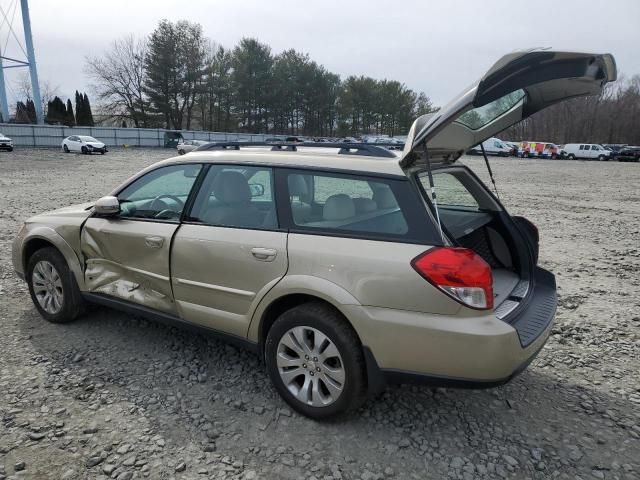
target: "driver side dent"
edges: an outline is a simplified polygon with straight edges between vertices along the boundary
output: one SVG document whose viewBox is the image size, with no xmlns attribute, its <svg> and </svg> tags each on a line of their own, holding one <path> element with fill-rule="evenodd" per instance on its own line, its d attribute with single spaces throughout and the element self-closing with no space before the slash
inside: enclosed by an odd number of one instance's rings
<svg viewBox="0 0 640 480">
<path fill-rule="evenodd" d="M 81 234 L 81 243 L 85 261 L 84 281 L 87 292 L 103 294 L 142 305 L 146 307 L 166 312 L 176 312 L 172 294 L 168 269 L 168 241 L 153 253 L 145 246 L 145 235 L 142 231 L 138 236 L 135 231 L 140 228 L 145 229 L 145 225 L 135 224 L 131 226 L 133 235 L 122 235 L 124 230 L 111 225 L 107 219 L 93 218 L 86 222 Z M 145 224 L 147 229 L 153 224 Z M 119 238 L 115 239 L 113 234 L 117 234 Z"/>
</svg>

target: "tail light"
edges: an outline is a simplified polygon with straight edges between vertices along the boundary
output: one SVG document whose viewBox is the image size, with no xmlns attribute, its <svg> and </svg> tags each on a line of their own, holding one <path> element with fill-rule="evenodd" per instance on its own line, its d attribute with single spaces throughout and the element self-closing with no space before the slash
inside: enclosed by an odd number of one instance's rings
<svg viewBox="0 0 640 480">
<path fill-rule="evenodd" d="M 483 259 L 470 249 L 449 247 L 436 247 L 423 253 L 412 260 L 411 265 L 420 275 L 433 285 L 463 305 L 477 309 L 493 309 L 492 273 L 490 267 Z"/>
</svg>

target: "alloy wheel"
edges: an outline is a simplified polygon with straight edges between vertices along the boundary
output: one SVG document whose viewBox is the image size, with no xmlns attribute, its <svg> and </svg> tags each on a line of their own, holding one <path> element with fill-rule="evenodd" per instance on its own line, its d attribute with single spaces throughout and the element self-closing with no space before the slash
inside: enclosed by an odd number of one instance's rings
<svg viewBox="0 0 640 480">
<path fill-rule="evenodd" d="M 62 309 L 63 303 L 63 294 L 62 279 L 53 264 L 45 260 L 41 260 L 35 266 L 33 270 L 32 279 L 33 290 L 36 298 L 41 308 L 50 314 L 55 315 Z"/>
<path fill-rule="evenodd" d="M 301 402 L 314 407 L 325 407 L 336 402 L 342 393 L 345 385 L 346 374 L 343 360 L 336 346 L 327 336 L 317 329 L 305 326 L 298 326 L 289 330 L 283 335 L 278 344 L 276 363 L 281 380 L 292 395 Z"/>
</svg>

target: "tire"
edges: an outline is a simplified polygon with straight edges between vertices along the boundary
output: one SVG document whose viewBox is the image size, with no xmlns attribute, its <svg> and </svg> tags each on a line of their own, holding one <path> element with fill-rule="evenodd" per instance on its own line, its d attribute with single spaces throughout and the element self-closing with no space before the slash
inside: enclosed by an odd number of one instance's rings
<svg viewBox="0 0 640 480">
<path fill-rule="evenodd" d="M 83 146 L 82 145 L 81 150 L 82 154 L 87 154 L 89 153 L 87 148 Z"/>
<path fill-rule="evenodd" d="M 181 150 L 178 150 L 179 155 L 184 155 L 186 152 L 184 150 L 180 149 Z"/>
<path fill-rule="evenodd" d="M 67 323 L 78 317 L 84 309 L 84 303 L 75 279 L 64 258 L 58 250 L 52 247 L 48 247 L 36 251 L 30 258 L 27 265 L 26 276 L 30 294 L 33 302 L 41 316 L 52 323 Z M 50 300 L 48 304 L 44 298 L 48 292 Z M 51 293 L 54 289 L 58 295 Z"/>
<path fill-rule="evenodd" d="M 265 343 L 265 358 L 268 374 L 277 391 L 294 410 L 308 417 L 319 420 L 348 413 L 360 407 L 365 400 L 367 386 L 365 361 L 361 345 L 356 333 L 346 321 L 335 311 L 321 303 L 311 302 L 293 308 L 280 315 L 269 330 Z M 281 368 L 283 373 L 299 371 L 298 375 L 290 375 L 287 384 L 281 375 Z M 327 357 L 323 362 L 321 355 L 330 351 L 338 354 Z M 298 395 L 307 397 L 305 401 L 298 398 L 292 390 L 297 390 Z M 304 389 L 305 385 L 316 387 L 316 392 L 311 388 Z M 305 338 L 306 350 L 300 344 Z M 311 354 L 305 359 L 304 352 Z M 296 349 L 291 348 L 287 345 L 293 345 Z M 331 370 L 331 377 L 327 374 Z"/>
<path fill-rule="evenodd" d="M 63 151 L 66 153 L 70 153 L 70 151 L 67 145 L 65 143 L 63 146 Z"/>
<path fill-rule="evenodd" d="M 570 154 L 566 157 L 570 160 L 575 160 L 575 158 L 576 158 L 574 154 Z"/>
<path fill-rule="evenodd" d="M 104 155 L 106 152 L 103 150 L 101 150 L 100 153 L 102 155 Z"/>
<path fill-rule="evenodd" d="M 607 159 L 607 157 L 603 155 L 599 155 L 601 156 L 598 156 L 598 161 L 606 161 Z"/>
</svg>

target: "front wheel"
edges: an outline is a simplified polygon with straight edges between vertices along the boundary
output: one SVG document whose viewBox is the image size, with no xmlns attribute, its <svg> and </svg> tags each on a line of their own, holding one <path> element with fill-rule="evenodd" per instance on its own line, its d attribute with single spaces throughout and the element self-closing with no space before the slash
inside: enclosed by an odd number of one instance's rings
<svg viewBox="0 0 640 480">
<path fill-rule="evenodd" d="M 365 363 L 362 348 L 356 333 L 346 321 L 336 312 L 323 304 L 314 302 L 301 305 L 285 312 L 277 319 L 269 331 L 265 344 L 265 358 L 268 373 L 277 391 L 290 406 L 303 415 L 316 419 L 322 419 L 346 413 L 361 406 L 366 397 Z"/>
<path fill-rule="evenodd" d="M 607 157 L 603 155 L 599 155 L 601 156 L 598 156 L 598 160 L 600 161 L 604 161 L 607 160 Z"/>
<path fill-rule="evenodd" d="M 87 154 L 89 153 L 87 147 L 82 146 L 81 149 L 82 154 Z"/>
<path fill-rule="evenodd" d="M 576 158 L 574 154 L 570 154 L 566 157 L 570 160 L 575 160 L 575 158 Z"/>
<path fill-rule="evenodd" d="M 26 274 L 30 295 L 39 313 L 47 320 L 54 323 L 65 323 L 74 320 L 83 310 L 82 298 L 73 274 L 69 269 L 63 256 L 53 246 L 37 250 L 30 258 L 28 262 Z"/>
<path fill-rule="evenodd" d="M 70 151 L 67 145 L 65 145 L 67 144 L 63 145 L 63 150 L 65 153 L 69 153 Z"/>
<path fill-rule="evenodd" d="M 184 155 L 186 153 L 183 149 L 179 149 L 181 150 L 178 150 L 179 155 Z"/>
</svg>

